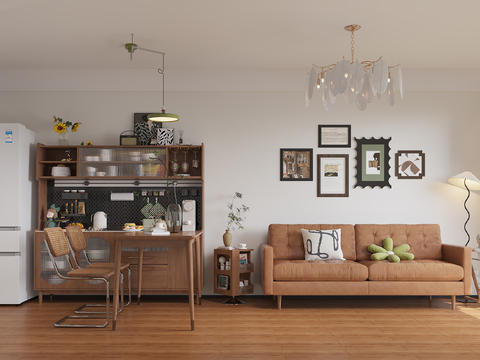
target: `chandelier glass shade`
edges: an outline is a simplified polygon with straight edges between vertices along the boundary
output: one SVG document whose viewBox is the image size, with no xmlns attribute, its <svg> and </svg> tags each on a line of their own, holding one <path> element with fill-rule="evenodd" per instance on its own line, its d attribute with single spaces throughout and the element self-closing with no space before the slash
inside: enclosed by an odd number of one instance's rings
<svg viewBox="0 0 480 360">
<path fill-rule="evenodd" d="M 366 109 L 367 105 L 372 102 L 376 96 L 379 100 L 385 94 L 390 105 L 393 106 L 396 100 L 396 95 L 395 91 L 399 90 L 401 99 L 403 99 L 403 86 L 401 65 L 388 66 L 381 56 L 377 61 L 354 61 L 354 32 L 360 29 L 360 25 L 353 24 L 345 27 L 345 30 L 351 32 L 351 52 L 352 58 L 351 62 L 344 58 L 335 64 L 323 66 L 312 64 L 312 67 L 306 78 L 305 98 L 307 108 L 311 99 L 312 99 L 315 87 L 321 91 L 323 104 L 326 110 L 331 110 L 338 96 L 342 94 L 345 100 L 349 105 L 356 104 L 357 108 L 362 111 Z M 396 82 L 391 74 L 394 69 L 396 70 Z"/>
</svg>

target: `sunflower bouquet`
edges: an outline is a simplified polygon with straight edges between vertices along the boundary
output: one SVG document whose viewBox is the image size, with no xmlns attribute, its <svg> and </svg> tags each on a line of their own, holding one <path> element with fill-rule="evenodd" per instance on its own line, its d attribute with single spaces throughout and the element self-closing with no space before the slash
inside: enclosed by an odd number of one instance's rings
<svg viewBox="0 0 480 360">
<path fill-rule="evenodd" d="M 71 132 L 77 132 L 78 130 L 78 126 L 82 124 L 79 122 L 73 123 L 69 121 L 65 122 L 60 118 L 53 116 L 53 119 L 54 125 L 53 129 L 56 133 L 61 134 L 65 132 L 70 128 L 71 128 Z"/>
</svg>

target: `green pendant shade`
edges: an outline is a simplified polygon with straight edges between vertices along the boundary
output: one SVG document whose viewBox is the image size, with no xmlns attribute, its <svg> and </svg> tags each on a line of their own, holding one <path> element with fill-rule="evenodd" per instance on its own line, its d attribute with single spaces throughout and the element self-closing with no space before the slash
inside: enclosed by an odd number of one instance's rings
<svg viewBox="0 0 480 360">
<path fill-rule="evenodd" d="M 175 114 L 167 113 L 152 113 L 147 116 L 147 118 L 149 121 L 158 122 L 174 122 L 179 120 L 179 116 Z"/>
</svg>

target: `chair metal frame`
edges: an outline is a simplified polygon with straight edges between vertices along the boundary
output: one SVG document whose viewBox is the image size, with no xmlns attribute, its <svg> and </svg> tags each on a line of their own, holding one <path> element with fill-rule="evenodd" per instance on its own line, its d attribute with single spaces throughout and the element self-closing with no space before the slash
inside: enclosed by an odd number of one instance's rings
<svg viewBox="0 0 480 360">
<path fill-rule="evenodd" d="M 76 250 L 83 253 L 85 258 L 87 262 L 87 267 L 91 266 L 95 267 L 99 266 L 100 267 L 107 266 L 109 265 L 113 267 L 113 263 L 92 263 L 89 258 L 86 251 L 86 243 L 80 228 L 77 229 L 73 226 L 66 229 L 67 235 L 67 239 L 71 252 L 74 261 L 77 268 L 81 268 L 80 264 L 75 254 L 74 246 L 72 246 L 72 242 L 69 237 L 74 235 L 71 231 L 75 231 L 79 232 L 79 236 L 82 236 L 82 239 L 85 243 L 85 248 Z M 124 301 L 123 280 L 123 273 L 120 273 L 121 276 L 120 281 L 120 306 L 117 313 L 118 315 L 122 312 L 124 307 L 129 306 L 131 302 L 131 270 L 128 263 L 124 268 L 128 271 L 128 301 L 125 305 Z M 86 311 L 82 309 L 89 307 L 105 307 L 105 304 L 84 304 L 74 311 L 75 313 L 80 314 L 97 314 L 105 312 L 93 311 Z"/>
<path fill-rule="evenodd" d="M 105 316 L 87 315 L 68 315 L 56 322 L 54 325 L 56 327 L 97 328 L 102 328 L 108 326 L 110 319 L 109 313 L 105 312 Z M 110 306 L 110 294 L 109 277 L 111 276 L 105 277 L 93 276 L 75 277 L 62 275 L 59 270 L 54 257 L 50 248 L 49 242 L 45 240 L 47 250 L 50 258 L 54 267 L 55 272 L 61 279 L 68 280 L 97 280 L 105 282 L 106 288 L 106 305 L 108 309 Z M 102 319 L 105 318 L 105 323 L 100 325 L 94 324 L 61 324 L 65 321 L 69 319 Z M 49 236 L 48 231 L 55 229 L 58 229 L 61 233 L 67 245 L 69 244 L 61 228 L 49 228 L 44 230 L 48 238 Z M 74 271 L 68 255 L 63 253 L 72 271 Z M 71 254 L 71 251 L 68 252 Z"/>
</svg>

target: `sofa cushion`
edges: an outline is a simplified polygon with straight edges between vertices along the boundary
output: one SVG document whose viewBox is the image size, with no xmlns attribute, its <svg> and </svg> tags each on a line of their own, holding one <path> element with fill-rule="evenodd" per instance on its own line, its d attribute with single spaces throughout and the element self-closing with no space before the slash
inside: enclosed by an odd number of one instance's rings
<svg viewBox="0 0 480 360">
<path fill-rule="evenodd" d="M 450 263 L 440 260 L 434 260 L 423 259 L 419 260 L 406 260 L 396 263 L 389 262 L 388 260 L 377 261 L 371 260 L 363 260 L 358 262 L 368 268 L 368 279 L 371 281 L 443 281 L 461 281 L 464 277 L 464 272 L 461 266 Z"/>
<path fill-rule="evenodd" d="M 273 255 L 275 260 L 279 259 L 298 260 L 304 260 L 305 256 L 304 250 L 303 239 L 300 229 L 315 230 L 324 230 L 341 229 L 341 246 L 344 258 L 348 260 L 356 260 L 355 247 L 354 229 L 353 225 L 331 225 L 309 224 L 297 224 L 293 225 L 283 224 L 270 224 L 268 231 L 269 245 L 273 246 Z"/>
<path fill-rule="evenodd" d="M 394 247 L 404 244 L 408 244 L 410 248 L 409 252 L 414 254 L 416 260 L 425 259 L 442 260 L 442 246 L 440 234 L 440 227 L 436 224 L 404 225 L 406 224 L 396 225 L 382 225 L 358 224 L 355 227 L 356 250 L 357 260 L 369 260 L 371 255 L 367 248 L 372 243 L 382 247 L 382 243 L 385 238 L 392 238 Z"/>
<path fill-rule="evenodd" d="M 273 277 L 273 281 L 366 281 L 368 274 L 367 267 L 354 261 L 350 260 L 343 261 L 341 260 L 315 260 L 311 261 L 301 260 L 274 260 Z"/>
<path fill-rule="evenodd" d="M 343 253 L 341 247 L 341 229 L 325 230 L 311 230 L 301 229 L 304 244 L 305 254 L 305 260 L 345 260 L 343 257 Z"/>
</svg>

